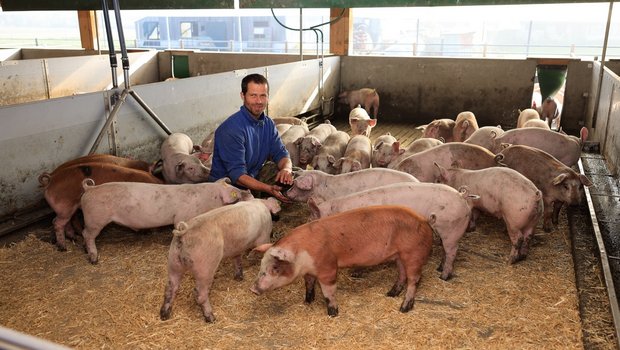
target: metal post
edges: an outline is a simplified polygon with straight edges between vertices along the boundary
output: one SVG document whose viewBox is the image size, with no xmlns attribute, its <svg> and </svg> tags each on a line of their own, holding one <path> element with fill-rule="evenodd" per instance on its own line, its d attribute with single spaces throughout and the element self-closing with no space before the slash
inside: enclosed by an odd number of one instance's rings
<svg viewBox="0 0 620 350">
<path fill-rule="evenodd" d="M 303 16 L 302 13 L 303 9 L 301 7 L 300 9 L 300 14 L 299 18 L 300 24 L 299 30 L 300 34 L 300 61 L 303 61 L 303 25 L 302 20 Z"/>
<path fill-rule="evenodd" d="M 104 22 L 108 43 L 110 64 L 112 72 L 112 84 L 114 90 L 118 87 L 116 68 L 117 70 L 117 61 L 114 46 L 109 15 L 109 8 L 106 0 L 101 0 L 102 4 L 102 10 L 104 18 Z"/>
<path fill-rule="evenodd" d="M 614 1 L 610 0 L 608 15 L 605 34 L 602 54 L 601 61 L 598 84 L 597 90 L 595 98 L 595 104 L 593 113 L 592 124 L 592 128 L 595 128 L 597 120 L 598 114 L 598 110 L 600 103 L 600 96 L 601 92 L 604 73 L 606 52 L 607 49 L 609 32 L 613 7 L 613 2 Z M 609 129 L 609 127 L 606 128 Z"/>
</svg>

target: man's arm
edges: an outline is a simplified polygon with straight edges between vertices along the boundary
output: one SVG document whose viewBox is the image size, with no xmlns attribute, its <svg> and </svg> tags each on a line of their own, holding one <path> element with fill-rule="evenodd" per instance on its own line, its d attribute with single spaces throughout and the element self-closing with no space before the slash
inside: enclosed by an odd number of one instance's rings
<svg viewBox="0 0 620 350">
<path fill-rule="evenodd" d="M 277 185 L 269 185 L 258 180 L 246 174 L 239 176 L 237 184 L 241 185 L 251 190 L 263 192 L 267 193 L 275 197 L 279 200 L 283 202 L 290 202 L 290 200 L 281 193 L 282 188 Z M 280 170 L 276 177 L 276 181 L 280 177 L 283 170 Z M 288 172 L 291 179 L 291 185 L 292 183 L 292 176 L 289 168 Z M 282 161 L 278 164 L 282 163 Z"/>
</svg>

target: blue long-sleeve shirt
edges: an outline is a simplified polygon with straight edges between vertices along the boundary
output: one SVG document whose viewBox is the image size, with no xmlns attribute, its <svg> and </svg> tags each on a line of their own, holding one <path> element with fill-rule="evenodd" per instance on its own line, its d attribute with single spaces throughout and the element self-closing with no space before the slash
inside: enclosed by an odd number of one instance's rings
<svg viewBox="0 0 620 350">
<path fill-rule="evenodd" d="M 270 158 L 277 164 L 282 158 L 290 156 L 281 140 L 273 121 L 263 113 L 257 120 L 253 117 L 245 107 L 241 106 L 240 110 L 229 117 L 216 129 L 214 137 L 214 147 L 211 172 L 208 181 L 215 181 L 224 177 L 229 177 L 234 185 L 243 174 L 256 178 L 265 161 Z"/>
</svg>

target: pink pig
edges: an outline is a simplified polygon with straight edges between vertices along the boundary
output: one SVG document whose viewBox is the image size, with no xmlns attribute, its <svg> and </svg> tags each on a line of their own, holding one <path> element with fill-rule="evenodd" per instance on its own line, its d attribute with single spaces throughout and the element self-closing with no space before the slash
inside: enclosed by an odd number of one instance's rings
<svg viewBox="0 0 620 350">
<path fill-rule="evenodd" d="M 309 131 L 309 133 L 302 137 L 298 138 L 295 142 L 299 150 L 299 163 L 303 169 L 304 168 L 311 163 L 313 158 L 322 145 L 326 138 L 338 130 L 328 121 L 327 122 L 319 125 Z"/>
<path fill-rule="evenodd" d="M 387 166 L 388 168 L 393 169 L 403 160 L 414 154 L 421 152 L 439 145 L 445 143 L 438 139 L 427 137 L 422 137 L 414 141 L 405 149 L 400 149 L 400 144 L 396 142 L 392 144 L 392 156 Z"/>
<path fill-rule="evenodd" d="M 112 222 L 137 230 L 141 229 L 165 226 L 188 220 L 195 216 L 213 209 L 242 200 L 249 200 L 253 198 L 249 191 L 241 190 L 229 184 L 228 177 L 213 183 L 208 183 L 173 185 L 164 185 L 124 182 L 114 182 L 93 186 L 92 180 L 86 178 L 82 183 L 84 193 L 81 199 L 81 203 L 85 225 L 83 232 L 84 242 L 91 263 L 95 264 L 99 261 L 95 240 L 105 226 Z"/>
<path fill-rule="evenodd" d="M 192 140 L 186 135 L 182 133 L 173 133 L 163 142 L 160 150 L 163 163 L 163 175 L 166 183 L 174 184 L 206 182 L 210 172 L 210 169 L 203 165 L 199 158 L 191 155 L 194 149 Z"/>
<path fill-rule="evenodd" d="M 366 136 L 362 135 L 356 135 L 352 137 L 347 145 L 344 156 L 336 161 L 333 166 L 339 170 L 339 173 L 346 173 L 363 169 L 370 167 L 372 152 L 372 147 L 370 139 Z"/>
<path fill-rule="evenodd" d="M 465 111 L 458 114 L 455 120 L 455 125 L 453 131 L 452 142 L 462 142 L 464 141 L 479 128 L 477 122 L 476 118 L 473 112 Z"/>
<path fill-rule="evenodd" d="M 388 132 L 383 135 L 378 137 L 375 141 L 373 148 L 371 163 L 373 167 L 386 167 L 390 162 L 393 156 L 393 144 L 398 140 Z"/>
<path fill-rule="evenodd" d="M 578 162 L 584 142 L 587 140 L 588 134 L 587 128 L 583 127 L 580 132 L 580 137 L 568 135 L 553 131 L 540 128 L 523 128 L 510 130 L 495 139 L 493 153 L 499 153 L 502 149 L 502 143 L 517 145 L 527 145 L 539 149 L 548 153 L 564 164 L 570 167 L 574 165 Z"/>
<path fill-rule="evenodd" d="M 317 151 L 316 155 L 313 157 L 311 165 L 314 170 L 320 170 L 328 174 L 338 174 L 338 169 L 333 166 L 337 160 L 344 156 L 345 151 L 350 138 L 349 134 L 343 131 L 336 131 L 327 137 L 321 146 Z"/>
<path fill-rule="evenodd" d="M 504 130 L 499 126 L 484 126 L 475 131 L 472 135 L 463 142 L 478 145 L 484 147 L 492 152 L 494 151 L 495 139 L 503 134 Z"/>
<path fill-rule="evenodd" d="M 530 180 L 513 169 L 500 167 L 496 167 L 477 170 L 472 170 L 453 168 L 447 169 L 436 164 L 440 171 L 437 180 L 454 188 L 464 186 L 481 197 L 473 202 L 472 221 L 475 228 L 475 219 L 479 215 L 478 210 L 488 213 L 504 220 L 512 243 L 512 248 L 509 259 L 509 263 L 514 263 L 525 258 L 528 251 L 530 239 L 538 222 L 542 215 L 543 207 L 542 194 Z"/>
<path fill-rule="evenodd" d="M 206 322 L 215 322 L 213 310 L 209 300 L 209 291 L 219 264 L 223 258 L 234 257 L 235 267 L 235 280 L 243 280 L 243 274 L 241 256 L 247 250 L 262 244 L 269 242 L 272 229 L 272 214 L 277 214 L 280 210 L 279 202 L 273 197 L 267 199 L 255 199 L 219 208 L 197 216 L 187 222 L 181 221 L 176 225 L 168 256 L 168 280 L 164 295 L 164 301 L 160 310 L 160 319 L 167 320 L 170 316 L 173 302 L 184 273 L 189 270 L 195 278 L 197 295 L 196 300 L 201 306 Z"/>
<path fill-rule="evenodd" d="M 327 303 L 327 312 L 329 316 L 338 316 L 338 305 L 335 297 L 337 274 L 339 268 L 359 266 L 371 266 L 395 259 L 398 270 L 398 279 L 386 295 L 396 298 L 406 286 L 405 296 L 400 308 L 400 312 L 409 312 L 413 307 L 417 285 L 432 250 L 433 232 L 426 219 L 408 208 L 400 206 L 372 206 L 346 212 L 299 226 L 275 243 L 261 246 L 255 249 L 265 253 L 261 262 L 261 266 L 258 277 L 250 289 L 257 295 L 291 283 L 299 276 L 304 276 L 306 291 L 304 300 L 308 303 L 313 302 L 315 283 L 317 279 Z"/>
<path fill-rule="evenodd" d="M 537 188 L 541 190 L 543 194 L 544 210 L 544 222 L 543 227 L 546 232 L 552 231 L 552 223 L 557 225 L 559 212 L 563 204 L 574 205 L 579 204 L 582 198 L 581 189 L 581 185 L 588 186 L 593 184 L 587 177 L 576 172 L 547 153 L 538 149 L 532 147 L 521 145 L 512 145 L 501 151 L 497 156 L 497 160 L 500 165 L 507 166 L 521 173 L 535 184 Z"/>
<path fill-rule="evenodd" d="M 433 164 L 434 161 L 445 167 L 456 167 L 475 170 L 496 166 L 495 155 L 488 150 L 480 146 L 461 142 L 454 142 L 440 145 L 419 153 L 417 153 L 405 159 L 398 164 L 395 169 L 406 172 L 413 175 L 421 182 L 432 182 L 436 177 L 437 168 Z"/>
<path fill-rule="evenodd" d="M 454 128 L 456 124 L 455 120 L 447 118 L 434 120 L 426 126 L 424 132 L 423 137 L 433 138 L 441 140 L 446 143 L 454 141 L 453 137 Z"/>
</svg>

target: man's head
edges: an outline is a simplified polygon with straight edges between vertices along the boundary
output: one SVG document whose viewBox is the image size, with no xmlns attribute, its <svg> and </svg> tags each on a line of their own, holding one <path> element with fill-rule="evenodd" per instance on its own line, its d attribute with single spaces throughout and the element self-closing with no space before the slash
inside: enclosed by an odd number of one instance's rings
<svg viewBox="0 0 620 350">
<path fill-rule="evenodd" d="M 259 74 L 250 74 L 243 78 L 241 85 L 241 91 L 240 95 L 246 108 L 254 117 L 258 118 L 264 111 L 267 106 L 268 102 L 269 87 L 267 79 L 263 76 Z"/>
</svg>

